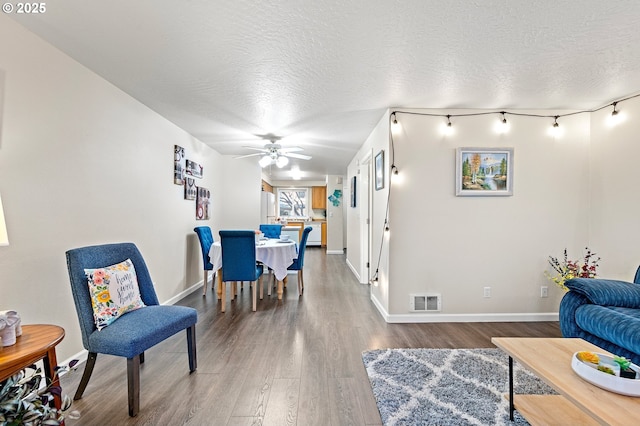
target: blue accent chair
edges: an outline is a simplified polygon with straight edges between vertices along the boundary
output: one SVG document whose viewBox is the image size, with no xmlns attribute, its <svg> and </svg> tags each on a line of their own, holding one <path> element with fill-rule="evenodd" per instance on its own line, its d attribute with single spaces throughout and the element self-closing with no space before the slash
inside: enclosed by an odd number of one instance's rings
<svg viewBox="0 0 640 426">
<path fill-rule="evenodd" d="M 197 311 L 192 308 L 180 306 L 161 306 L 158 301 L 147 266 L 137 247 L 132 243 L 116 243 L 72 249 L 66 252 L 67 266 L 72 292 L 79 321 L 84 348 L 89 352 L 82 378 L 74 397 L 75 401 L 80 399 L 88 383 L 94 368 L 98 353 L 119 356 L 127 358 L 128 400 L 130 417 L 136 416 L 139 410 L 140 376 L 140 364 L 144 362 L 144 351 L 181 331 L 186 329 L 190 373 L 197 369 L 195 326 L 197 322 Z M 124 314 L 104 329 L 98 331 L 94 323 L 93 310 L 86 276 L 84 270 L 105 267 L 119 263 L 131 258 L 136 272 L 141 298 L 146 306 Z"/>
<path fill-rule="evenodd" d="M 270 238 L 280 238 L 281 232 L 283 225 L 279 224 L 260 224 L 259 228 L 262 233 L 263 233 L 265 237 Z"/>
<path fill-rule="evenodd" d="M 200 244 L 202 253 L 204 273 L 203 290 L 203 295 L 206 296 L 207 285 L 208 281 L 208 272 L 213 270 L 213 266 L 210 261 L 209 254 L 211 246 L 214 242 L 213 236 L 210 227 L 206 226 L 203 226 L 194 228 L 194 231 L 197 235 L 199 239 Z M 215 271 L 212 278 L 212 288 L 214 287 L 215 279 Z"/>
<path fill-rule="evenodd" d="M 640 364 L 640 269 L 639 267 L 633 283 L 615 280 L 578 278 L 564 282 L 569 290 L 563 297 L 559 311 L 560 328 L 564 337 L 574 337 L 586 340 L 616 355 L 626 357 L 636 364 Z"/>
<path fill-rule="evenodd" d="M 298 284 L 299 296 L 302 296 L 304 289 L 303 270 L 306 247 L 308 236 L 312 229 L 311 227 L 306 227 L 303 231 L 301 240 L 300 241 L 298 249 L 298 257 L 294 261 L 288 268 L 288 270 L 293 270 L 298 271 Z"/>
<path fill-rule="evenodd" d="M 222 253 L 222 261 L 221 280 L 222 284 L 221 307 L 221 312 L 225 312 L 226 298 L 226 282 L 234 282 L 232 289 L 232 300 L 235 293 L 235 282 L 240 281 L 247 281 L 256 282 L 260 285 L 262 285 L 263 266 L 256 263 L 255 231 L 250 230 L 219 230 Z M 256 285 L 252 285 L 252 311 L 256 311 L 257 297 L 257 292 Z"/>
</svg>

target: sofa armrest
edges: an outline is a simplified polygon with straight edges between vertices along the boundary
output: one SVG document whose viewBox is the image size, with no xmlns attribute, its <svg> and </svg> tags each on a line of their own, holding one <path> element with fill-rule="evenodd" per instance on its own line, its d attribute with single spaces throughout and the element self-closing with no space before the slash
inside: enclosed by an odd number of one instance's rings
<svg viewBox="0 0 640 426">
<path fill-rule="evenodd" d="M 562 335 L 566 338 L 575 338 L 577 337 L 582 338 L 584 333 L 576 323 L 576 311 L 580 306 L 591 303 L 584 295 L 570 291 L 565 293 L 560 303 L 559 310 L 559 324 Z"/>
<path fill-rule="evenodd" d="M 622 281 L 603 279 L 593 279 L 577 278 L 566 281 L 565 284 L 569 289 L 569 291 L 577 293 L 588 299 L 591 303 L 604 306 L 611 306 L 631 308 L 640 308 L 640 285 Z"/>
</svg>

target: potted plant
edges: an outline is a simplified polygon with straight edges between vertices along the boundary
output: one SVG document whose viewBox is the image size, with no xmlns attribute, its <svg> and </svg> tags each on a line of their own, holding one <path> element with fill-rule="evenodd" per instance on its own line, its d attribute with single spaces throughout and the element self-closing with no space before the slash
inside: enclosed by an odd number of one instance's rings
<svg viewBox="0 0 640 426">
<path fill-rule="evenodd" d="M 596 253 L 594 253 L 586 246 L 586 253 L 582 260 L 572 260 L 568 259 L 567 249 L 564 250 L 563 260 L 559 261 L 556 257 L 549 256 L 549 263 L 554 271 L 553 275 L 545 270 L 545 276 L 564 290 L 568 290 L 564 284 L 567 280 L 575 278 L 595 278 L 597 275 L 597 268 L 599 265 L 600 257 L 596 257 Z"/>
<path fill-rule="evenodd" d="M 17 425 L 59 425 L 63 423 L 65 412 L 71 407 L 71 399 L 61 392 L 61 387 L 45 383 L 41 389 L 43 377 L 41 368 L 32 365 L 22 370 L 0 383 L 0 425 L 12 426 Z M 78 361 L 72 361 L 69 366 L 61 367 L 56 367 L 56 375 L 73 367 Z M 51 404 L 55 396 L 59 396 L 62 402 L 60 410 L 56 408 Z M 79 412 L 69 412 L 69 418 L 79 418 Z"/>
</svg>

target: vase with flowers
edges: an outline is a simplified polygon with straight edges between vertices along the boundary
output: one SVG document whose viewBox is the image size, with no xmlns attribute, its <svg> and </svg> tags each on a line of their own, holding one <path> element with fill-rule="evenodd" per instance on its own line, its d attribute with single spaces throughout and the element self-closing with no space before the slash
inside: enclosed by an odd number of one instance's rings
<svg viewBox="0 0 640 426">
<path fill-rule="evenodd" d="M 548 261 L 554 272 L 552 273 L 545 271 L 545 276 L 564 290 L 568 290 L 564 283 L 568 280 L 575 278 L 596 278 L 598 269 L 600 258 L 586 246 L 586 252 L 582 259 L 572 260 L 568 258 L 567 250 L 565 248 L 562 260 L 558 260 L 556 257 L 550 256 Z"/>
</svg>

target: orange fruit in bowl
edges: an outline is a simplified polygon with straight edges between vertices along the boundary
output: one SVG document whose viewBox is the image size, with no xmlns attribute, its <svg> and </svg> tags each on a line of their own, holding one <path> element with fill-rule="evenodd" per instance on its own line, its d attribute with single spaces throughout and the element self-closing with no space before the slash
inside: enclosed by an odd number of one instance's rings
<svg viewBox="0 0 640 426">
<path fill-rule="evenodd" d="M 588 362 L 590 363 L 597 364 L 599 363 L 599 359 L 598 355 L 592 352 L 586 351 L 581 351 L 577 353 L 578 360 L 579 359 L 584 362 Z"/>
</svg>

